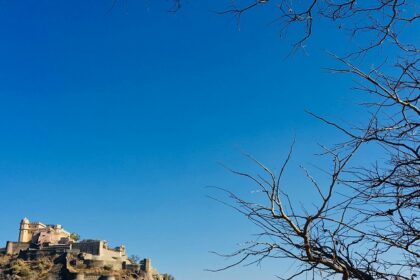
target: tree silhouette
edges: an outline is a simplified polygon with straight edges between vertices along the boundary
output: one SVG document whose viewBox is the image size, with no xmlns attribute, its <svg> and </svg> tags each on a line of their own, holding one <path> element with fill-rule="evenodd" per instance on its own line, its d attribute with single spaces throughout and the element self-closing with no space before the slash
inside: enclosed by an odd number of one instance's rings
<svg viewBox="0 0 420 280">
<path fill-rule="evenodd" d="M 311 37 L 316 27 L 314 22 L 317 17 L 329 20 L 340 30 L 349 34 L 359 45 L 349 46 L 345 54 L 332 56 L 341 66 L 330 70 L 336 73 L 350 74 L 357 78 L 358 84 L 355 90 L 364 92 L 369 97 L 364 105 L 370 116 L 362 126 L 346 126 L 310 112 L 312 116 L 342 132 L 348 139 L 331 147 L 323 147 L 323 156 L 331 157 L 332 167 L 329 171 L 329 182 L 321 184 L 306 169 L 302 169 L 318 195 L 314 211 L 300 209 L 285 191 L 282 178 L 292 155 L 293 147 L 277 174 L 250 155 L 246 156 L 260 167 L 262 174 L 255 174 L 229 169 L 232 173 L 248 178 L 257 186 L 263 196 L 262 200 L 249 201 L 226 189 L 220 189 L 229 196 L 228 204 L 245 216 L 262 230 L 258 236 L 236 251 L 228 254 L 220 254 L 234 259 L 232 264 L 214 271 L 223 270 L 242 263 L 258 263 L 267 258 L 290 259 L 298 261 L 299 265 L 295 273 L 285 279 L 290 279 L 307 272 L 320 275 L 324 278 L 337 277 L 344 279 L 415 279 L 419 276 L 420 243 L 420 187 L 419 126 L 420 122 L 419 95 L 419 59 L 415 36 L 409 36 L 418 30 L 416 7 L 416 1 L 390 0 L 360 1 L 348 0 L 279 1 L 259 0 L 250 2 L 240 1 L 221 11 L 221 15 L 232 15 L 239 18 L 262 6 L 276 9 L 282 33 L 298 26 L 303 26 L 301 37 L 293 44 L 293 51 L 299 51 Z M 352 165 L 352 159 L 362 148 L 365 152 L 373 149 L 381 151 L 373 166 L 370 162 L 359 165 Z M 387 57 L 384 61 L 375 61 L 379 66 L 367 65 L 364 59 L 379 48 L 386 49 Z"/>
</svg>

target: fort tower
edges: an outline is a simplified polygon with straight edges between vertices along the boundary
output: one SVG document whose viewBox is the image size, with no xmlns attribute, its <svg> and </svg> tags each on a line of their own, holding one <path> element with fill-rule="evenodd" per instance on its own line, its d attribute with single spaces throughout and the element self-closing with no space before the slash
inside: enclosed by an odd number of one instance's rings
<svg viewBox="0 0 420 280">
<path fill-rule="evenodd" d="M 19 237 L 19 242 L 28 242 L 30 241 L 32 236 L 30 236 L 29 231 L 30 224 L 29 220 L 25 217 L 25 218 L 21 220 L 20 226 Z"/>
</svg>

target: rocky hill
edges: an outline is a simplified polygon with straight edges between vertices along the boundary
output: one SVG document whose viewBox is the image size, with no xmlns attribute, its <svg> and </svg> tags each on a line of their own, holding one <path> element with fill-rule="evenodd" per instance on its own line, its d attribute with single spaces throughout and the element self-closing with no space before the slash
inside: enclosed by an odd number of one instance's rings
<svg viewBox="0 0 420 280">
<path fill-rule="evenodd" d="M 78 280 L 120 280 L 124 279 L 153 280 L 173 280 L 174 278 L 167 274 L 162 274 L 152 267 L 150 259 L 144 259 L 140 261 L 136 258 L 129 258 L 123 245 L 113 248 L 109 246 L 106 240 L 86 240 L 78 241 L 78 235 L 65 231 L 60 224 L 48 225 L 38 222 L 31 222 L 25 217 L 20 224 L 18 241 L 8 241 L 5 248 L 0 248 L 0 280 L 21 279 L 36 280 L 40 279 L 51 280 L 59 279 Z"/>
<path fill-rule="evenodd" d="M 102 280 L 120 280 L 124 279 L 129 280 L 133 279 L 142 280 L 155 280 L 160 278 L 141 270 L 135 271 L 131 269 L 120 269 L 116 270 L 109 266 L 99 267 L 89 267 L 83 264 L 83 259 L 76 255 L 66 253 L 61 255 L 39 257 L 32 260 L 25 260 L 16 255 L 12 256 L 8 255 L 0 255 L 0 280 L 22 279 L 35 280 L 67 280 L 65 279 L 74 280 L 91 280 L 95 279 Z M 173 279 L 170 275 L 162 275 L 162 279 L 167 280 Z"/>
</svg>

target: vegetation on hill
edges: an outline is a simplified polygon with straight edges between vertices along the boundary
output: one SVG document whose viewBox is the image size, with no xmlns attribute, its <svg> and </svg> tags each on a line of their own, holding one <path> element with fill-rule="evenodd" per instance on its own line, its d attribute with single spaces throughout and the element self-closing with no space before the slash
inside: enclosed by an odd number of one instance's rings
<svg viewBox="0 0 420 280">
<path fill-rule="evenodd" d="M 34 260 L 29 261 L 25 261 L 16 257 L 8 256 L 0 256 L 0 279 L 46 279 L 51 278 L 52 275 L 57 275 L 56 279 L 60 279 L 59 275 L 63 267 L 63 263 L 56 262 L 56 258 L 50 257 L 44 257 Z"/>
<path fill-rule="evenodd" d="M 112 266 L 94 267 L 88 267 L 79 261 L 78 255 L 69 255 L 68 260 L 62 255 L 48 257 L 48 256 L 38 258 L 34 260 L 24 260 L 16 256 L 0 255 L 0 280 L 15 280 L 19 279 L 26 280 L 31 280 L 35 279 L 40 280 L 55 279 L 60 280 L 71 279 L 69 275 L 74 275 L 78 273 L 82 273 L 86 275 L 102 275 L 113 276 L 118 280 L 130 280 L 134 279 L 143 280 L 154 280 L 153 276 L 146 274 L 143 270 L 137 273 L 127 270 L 114 270 Z M 176 278 L 168 274 L 163 275 L 164 279 L 173 280 Z"/>
</svg>

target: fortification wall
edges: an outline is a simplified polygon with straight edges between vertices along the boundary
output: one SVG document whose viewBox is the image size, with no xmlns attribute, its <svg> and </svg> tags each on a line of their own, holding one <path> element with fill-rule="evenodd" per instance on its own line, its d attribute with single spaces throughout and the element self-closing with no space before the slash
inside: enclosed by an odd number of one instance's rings
<svg viewBox="0 0 420 280">
<path fill-rule="evenodd" d="M 87 253 L 94 255 L 101 255 L 103 247 L 103 242 L 101 241 L 83 241 L 81 242 L 80 242 L 72 244 L 72 249 L 79 249 L 81 253 L 82 252 Z"/>
<path fill-rule="evenodd" d="M 89 274 L 80 273 L 73 275 L 71 278 L 75 280 L 115 280 L 115 277 L 113 276 L 107 276 L 95 275 Z"/>
<path fill-rule="evenodd" d="M 26 250 L 29 248 L 30 244 L 29 242 L 16 242 L 8 241 L 6 247 L 6 254 L 13 255 L 13 254 L 17 254 L 22 250 Z"/>
<path fill-rule="evenodd" d="M 105 260 L 125 260 L 128 258 L 122 252 L 111 249 L 103 249 L 101 253 L 101 258 Z"/>
<path fill-rule="evenodd" d="M 92 259 L 110 261 L 124 261 L 128 259 L 124 249 L 112 249 L 108 248 L 106 243 L 103 241 L 84 241 L 72 244 L 72 249 L 80 250 L 81 252 L 93 255 Z"/>
</svg>

